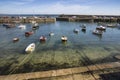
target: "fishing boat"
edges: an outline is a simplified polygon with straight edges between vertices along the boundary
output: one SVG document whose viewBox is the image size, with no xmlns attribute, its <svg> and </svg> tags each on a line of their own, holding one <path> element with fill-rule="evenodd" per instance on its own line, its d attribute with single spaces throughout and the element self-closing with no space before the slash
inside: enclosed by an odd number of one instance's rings
<svg viewBox="0 0 120 80">
<path fill-rule="evenodd" d="M 95 28 L 98 30 L 106 30 L 106 27 L 102 26 L 99 26 Z"/>
<path fill-rule="evenodd" d="M 26 53 L 30 53 L 34 51 L 35 49 L 35 43 L 32 43 L 28 45 L 25 50 Z"/>
<path fill-rule="evenodd" d="M 15 42 L 19 41 L 19 38 L 15 37 L 14 39 L 13 37 L 13 42 Z"/>
<path fill-rule="evenodd" d="M 98 30 L 94 30 L 93 33 L 94 34 L 98 35 L 102 35 L 103 32 Z"/>
<path fill-rule="evenodd" d="M 67 41 L 67 37 L 66 36 L 62 36 L 61 39 L 63 41 Z"/>
<path fill-rule="evenodd" d="M 41 36 L 40 38 L 40 42 L 44 42 L 48 39 L 44 36 Z"/>
<path fill-rule="evenodd" d="M 17 27 L 21 29 L 26 29 L 26 26 L 22 24 Z"/>
</svg>

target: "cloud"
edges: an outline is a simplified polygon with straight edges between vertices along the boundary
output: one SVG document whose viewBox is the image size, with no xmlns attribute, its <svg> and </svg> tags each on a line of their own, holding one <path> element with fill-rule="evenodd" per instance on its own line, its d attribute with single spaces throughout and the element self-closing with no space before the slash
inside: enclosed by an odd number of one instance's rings
<svg viewBox="0 0 120 80">
<path fill-rule="evenodd" d="M 58 14 L 65 13 L 63 14 L 68 14 L 72 13 L 70 14 L 75 13 L 82 13 L 86 10 L 89 10 L 90 6 L 82 6 L 77 4 L 71 5 L 73 4 L 67 5 L 59 3 L 54 3 L 56 4 L 42 5 L 36 6 L 32 6 L 28 8 L 26 8 L 26 11 L 31 11 L 32 14 L 34 10 L 34 13 L 38 13 L 47 14 Z"/>
</svg>

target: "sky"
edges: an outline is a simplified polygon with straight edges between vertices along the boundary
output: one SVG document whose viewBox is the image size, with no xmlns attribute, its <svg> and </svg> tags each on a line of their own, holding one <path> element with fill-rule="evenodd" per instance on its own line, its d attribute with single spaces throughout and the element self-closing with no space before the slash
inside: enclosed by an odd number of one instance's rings
<svg viewBox="0 0 120 80">
<path fill-rule="evenodd" d="M 88 15 L 120 15 L 120 0 L 0 0 L 0 14 L 71 14 Z"/>
</svg>

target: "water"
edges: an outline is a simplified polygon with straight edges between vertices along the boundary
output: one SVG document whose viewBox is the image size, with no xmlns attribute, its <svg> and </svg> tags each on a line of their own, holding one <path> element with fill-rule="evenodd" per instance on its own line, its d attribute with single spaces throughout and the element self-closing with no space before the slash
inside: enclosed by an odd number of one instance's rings
<svg viewBox="0 0 120 80">
<path fill-rule="evenodd" d="M 25 37 L 25 32 L 28 31 L 32 30 L 32 25 L 30 24 L 26 24 L 27 28 L 24 30 L 18 29 L 18 25 L 17 23 L 15 28 L 13 28 L 7 29 L 1 25 L 0 28 L 0 74 L 8 74 L 21 73 L 39 71 L 57 69 L 63 68 L 76 67 L 90 65 L 104 63 L 117 61 L 118 60 L 114 58 L 114 56 L 119 54 L 120 48 L 119 50 L 120 42 L 120 30 L 116 28 L 109 28 L 104 32 L 102 36 L 93 35 L 92 32 L 97 26 L 97 23 L 93 23 L 75 22 L 61 22 L 57 21 L 56 23 L 40 23 L 39 25 L 39 29 L 35 30 L 34 29 L 34 34 L 28 37 Z M 36 45 L 36 48 L 34 52 L 30 54 L 26 54 L 24 51 L 27 46 L 31 43 L 33 43 L 33 41 Z M 39 38 L 42 34 L 43 35 L 47 37 L 47 41 L 45 43 L 41 43 L 39 42 Z M 63 35 L 68 37 L 68 41 L 65 43 L 61 43 L 61 38 Z M 82 32 L 81 29 L 80 25 L 83 25 L 81 24 L 86 24 L 86 32 Z M 17 42 L 13 44 L 12 40 L 14 37 L 18 37 L 21 39 Z M 81 31 L 77 34 L 72 31 L 76 28 L 81 30 Z M 49 32 L 54 32 L 55 36 L 49 36 Z"/>
</svg>

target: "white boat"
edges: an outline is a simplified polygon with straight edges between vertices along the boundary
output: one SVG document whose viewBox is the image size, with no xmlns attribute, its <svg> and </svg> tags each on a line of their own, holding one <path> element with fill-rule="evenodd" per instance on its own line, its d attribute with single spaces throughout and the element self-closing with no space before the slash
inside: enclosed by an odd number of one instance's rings
<svg viewBox="0 0 120 80">
<path fill-rule="evenodd" d="M 30 53 L 34 51 L 35 49 L 35 43 L 30 43 L 32 44 L 29 44 L 25 50 L 26 53 Z"/>
<path fill-rule="evenodd" d="M 22 29 L 26 29 L 26 25 L 25 25 L 22 24 L 18 26 L 18 28 Z"/>
<path fill-rule="evenodd" d="M 107 27 L 111 27 L 112 28 L 116 27 L 116 24 L 107 24 Z"/>
<path fill-rule="evenodd" d="M 63 36 L 61 38 L 62 41 L 67 41 L 67 37 Z"/>
<path fill-rule="evenodd" d="M 77 33 L 79 32 L 79 29 L 74 29 L 74 32 Z"/>
<path fill-rule="evenodd" d="M 32 29 L 36 29 L 39 28 L 39 24 L 38 23 L 34 23 Z"/>
<path fill-rule="evenodd" d="M 97 28 L 96 26 L 96 29 L 101 30 L 106 30 L 106 27 L 102 26 L 98 26 Z"/>
<path fill-rule="evenodd" d="M 55 34 L 52 32 L 48 34 L 50 35 L 48 36 L 53 36 Z"/>
<path fill-rule="evenodd" d="M 98 30 L 94 30 L 93 33 L 94 34 L 98 35 L 102 35 L 103 32 Z"/>
<path fill-rule="evenodd" d="M 13 42 L 15 42 L 19 41 L 19 38 L 15 37 L 14 39 L 13 37 Z"/>
</svg>

